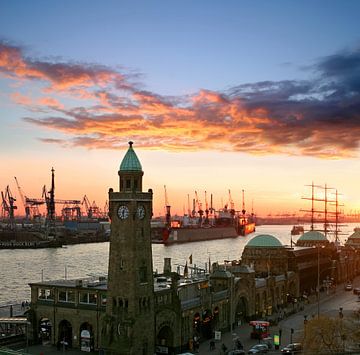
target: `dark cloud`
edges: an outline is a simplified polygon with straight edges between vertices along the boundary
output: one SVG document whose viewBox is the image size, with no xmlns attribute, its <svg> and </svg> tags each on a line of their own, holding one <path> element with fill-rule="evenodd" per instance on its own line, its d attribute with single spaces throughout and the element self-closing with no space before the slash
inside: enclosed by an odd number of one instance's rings
<svg viewBox="0 0 360 355">
<path fill-rule="evenodd" d="M 65 140 L 42 139 L 43 142 L 92 148 L 119 148 L 119 142 L 133 138 L 141 145 L 150 149 L 187 150 L 211 149 L 247 152 L 253 154 L 284 154 L 316 156 L 323 158 L 354 157 L 358 155 L 360 134 L 360 51 L 344 52 L 322 58 L 311 68 L 314 72 L 313 80 L 299 80 L 267 81 L 238 85 L 220 93 L 204 89 L 192 94 L 180 96 L 166 96 L 144 90 L 139 83 L 133 84 L 130 79 L 137 74 L 93 64 L 42 61 L 26 58 L 20 48 L 0 43 L 0 73 L 13 79 L 40 80 L 46 83 L 54 97 L 46 97 L 36 101 L 14 92 L 12 99 L 16 102 L 28 107 L 34 112 L 38 112 L 37 116 L 24 118 L 25 122 L 66 134 Z M 86 99 L 86 104 L 69 107 L 59 94 L 69 93 L 79 100 Z M 39 117 L 42 111 L 44 116 Z"/>
</svg>

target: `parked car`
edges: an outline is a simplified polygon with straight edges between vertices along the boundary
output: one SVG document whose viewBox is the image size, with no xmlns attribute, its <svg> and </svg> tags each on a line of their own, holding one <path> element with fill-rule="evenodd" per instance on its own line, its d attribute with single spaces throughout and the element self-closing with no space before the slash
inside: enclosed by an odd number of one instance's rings
<svg viewBox="0 0 360 355">
<path fill-rule="evenodd" d="M 353 288 L 353 293 L 359 295 L 360 295 L 360 287 L 357 287 Z"/>
<path fill-rule="evenodd" d="M 256 344 L 251 348 L 249 349 L 248 354 L 254 354 L 267 353 L 269 350 L 268 346 L 265 344 Z"/>
<path fill-rule="evenodd" d="M 285 347 L 281 349 L 281 352 L 287 354 L 297 354 L 301 353 L 302 349 L 302 344 L 300 343 L 292 343 L 290 344 L 289 344 Z"/>
<path fill-rule="evenodd" d="M 351 283 L 349 283 L 345 286 L 345 290 L 347 291 L 351 291 L 353 288 Z"/>
</svg>

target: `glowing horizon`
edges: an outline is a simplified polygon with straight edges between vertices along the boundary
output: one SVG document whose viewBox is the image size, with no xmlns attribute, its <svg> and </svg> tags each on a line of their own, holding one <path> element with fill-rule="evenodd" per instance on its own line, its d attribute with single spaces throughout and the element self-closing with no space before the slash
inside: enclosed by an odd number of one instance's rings
<svg viewBox="0 0 360 355">
<path fill-rule="evenodd" d="M 167 186 L 173 213 L 182 214 L 187 208 L 187 194 L 192 199 L 196 189 L 204 205 L 204 190 L 213 195 L 216 209 L 227 203 L 229 188 L 236 206 L 241 206 L 241 191 L 245 189 L 247 211 L 253 206 L 257 215 L 297 213 L 303 207 L 307 184 L 329 185 L 339 191 L 346 213 L 360 210 L 360 192 L 358 186 L 360 167 L 360 58 L 358 13 L 360 4 L 350 0 L 345 7 L 341 1 L 294 4 L 290 9 L 284 0 L 270 5 L 230 1 L 226 7 L 201 1 L 169 5 L 161 3 L 157 9 L 140 0 L 143 10 L 126 0 L 120 5 L 113 1 L 86 3 L 80 0 L 68 8 L 49 8 L 37 0 L 31 5 L 15 1 L 5 6 L 0 25 L 0 101 L 2 128 L 0 135 L 2 170 L 0 177 L 0 192 L 9 184 L 21 211 L 21 204 L 13 177 L 17 177 L 26 196 L 40 197 L 43 184 L 50 187 L 50 170 L 53 165 L 56 172 L 56 198 L 81 200 L 85 194 L 100 207 L 104 206 L 109 186 L 118 189 L 117 170 L 130 139 L 135 142 L 134 148 L 144 168 L 144 188 L 154 189 L 154 215 L 163 214 L 164 202 L 163 185 Z M 33 20 L 31 13 L 38 14 L 40 21 Z M 69 26 L 62 26 L 65 17 Z"/>
</svg>

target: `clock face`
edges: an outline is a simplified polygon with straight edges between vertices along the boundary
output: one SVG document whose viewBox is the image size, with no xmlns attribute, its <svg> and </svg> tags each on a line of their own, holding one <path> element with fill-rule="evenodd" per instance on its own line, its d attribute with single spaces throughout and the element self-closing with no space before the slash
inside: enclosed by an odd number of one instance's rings
<svg viewBox="0 0 360 355">
<path fill-rule="evenodd" d="M 123 205 L 119 207 L 117 213 L 118 213 L 118 217 L 121 219 L 126 219 L 129 215 L 129 210 L 127 206 L 126 206 Z"/>
<path fill-rule="evenodd" d="M 137 209 L 137 215 L 139 219 L 143 219 L 145 216 L 145 210 L 144 206 L 139 206 Z"/>
</svg>

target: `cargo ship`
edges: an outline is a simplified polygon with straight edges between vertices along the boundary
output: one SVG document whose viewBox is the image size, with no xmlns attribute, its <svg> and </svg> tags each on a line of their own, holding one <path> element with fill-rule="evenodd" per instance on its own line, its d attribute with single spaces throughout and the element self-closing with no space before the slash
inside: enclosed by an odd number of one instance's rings
<svg viewBox="0 0 360 355">
<path fill-rule="evenodd" d="M 230 210 L 225 208 L 219 212 L 218 215 L 214 218 L 203 221 L 199 218 L 190 217 L 186 215 L 181 218 L 175 218 L 168 222 L 168 223 L 160 221 L 152 221 L 152 226 L 151 230 L 152 234 L 152 242 L 168 245 L 178 243 L 182 243 L 229 238 L 236 238 L 240 236 L 245 236 L 255 231 L 255 219 L 253 215 L 248 216 L 244 214 L 235 214 Z"/>
</svg>

